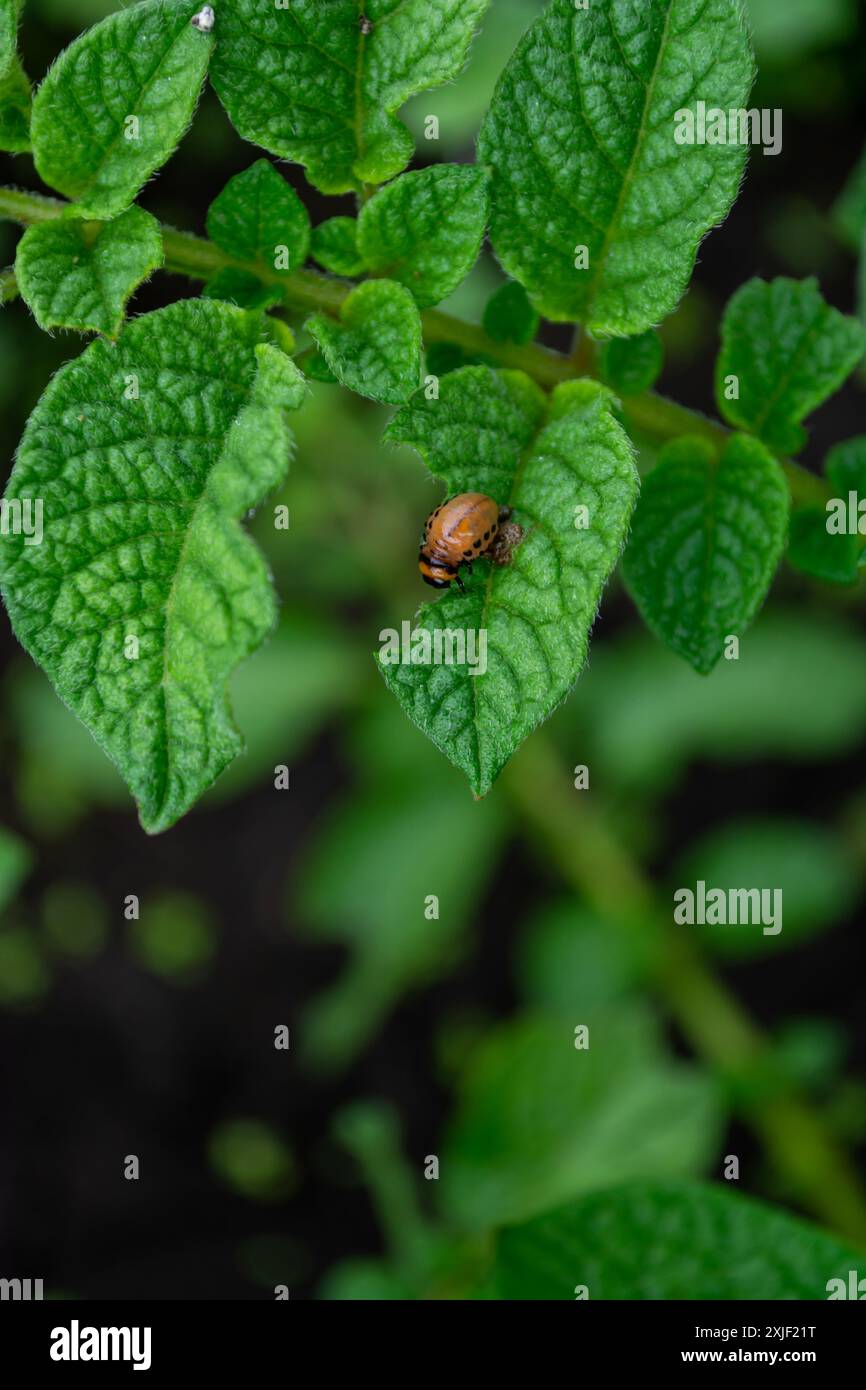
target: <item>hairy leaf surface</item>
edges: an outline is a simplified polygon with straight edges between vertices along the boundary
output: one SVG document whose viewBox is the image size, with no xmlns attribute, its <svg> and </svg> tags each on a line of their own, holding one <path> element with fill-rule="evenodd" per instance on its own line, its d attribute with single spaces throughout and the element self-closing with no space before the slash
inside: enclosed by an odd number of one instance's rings
<svg viewBox="0 0 866 1390">
<path fill-rule="evenodd" d="M 799 452 L 808 437 L 799 423 L 842 384 L 866 351 L 866 329 L 855 319 L 841 314 L 824 301 L 815 279 L 800 281 L 780 277 L 770 282 L 754 279 L 741 286 L 727 305 L 722 323 L 722 345 L 716 366 L 716 392 L 720 412 L 731 424 L 756 434 L 772 449 L 785 453 Z M 732 400 L 726 387 L 729 376 L 736 376 L 737 398 Z"/>
<path fill-rule="evenodd" d="M 42 329 L 64 328 L 116 337 L 122 324 L 126 303 L 138 285 L 163 262 L 163 247 L 159 224 L 150 214 L 134 206 L 115 219 L 102 225 L 71 218 L 38 224 L 28 229 L 19 243 L 16 258 L 16 275 L 21 293 Z"/>
<path fill-rule="evenodd" d="M 12 625 L 19 639 L 121 771 L 138 802 L 142 824 L 150 832 L 162 831 L 183 815 L 243 746 L 228 707 L 225 686 L 229 674 L 261 641 L 274 622 L 275 603 L 264 559 L 236 522 L 281 480 L 292 442 L 283 411 L 298 406 L 306 388 L 292 361 L 274 347 L 259 343 L 258 319 L 216 301 L 188 300 L 130 322 L 114 347 L 99 339 L 55 376 L 29 420 L 7 490 L 8 501 L 41 500 L 44 506 L 44 539 L 32 545 L 24 533 L 5 535 L 0 546 L 0 578 Z"/>
<path fill-rule="evenodd" d="M 574 1300 L 576 1284 L 587 1285 L 591 1300 L 826 1300 L 830 1279 L 842 1279 L 847 1289 L 848 1271 L 862 1263 L 862 1256 L 838 1238 L 765 1203 L 705 1183 L 643 1182 L 587 1195 L 575 1203 L 502 1232 L 497 1243 L 496 1296 L 505 1299 Z"/>
<path fill-rule="evenodd" d="M 211 205 L 207 215 L 207 235 L 226 253 L 239 260 L 261 263 L 269 268 L 290 271 L 302 265 L 307 258 L 310 244 L 310 224 L 306 208 L 292 187 L 267 160 L 261 159 L 230 181 Z M 286 247 L 285 266 L 277 263 L 282 260 L 278 253 L 282 247 Z"/>
<path fill-rule="evenodd" d="M 366 267 L 357 245 L 357 219 L 347 216 L 335 216 L 324 221 L 313 229 L 311 251 L 313 258 L 326 269 L 339 276 L 354 277 L 360 275 Z"/>
<path fill-rule="evenodd" d="M 360 285 L 348 295 L 341 306 L 339 321 L 321 313 L 311 317 L 306 326 L 317 342 L 329 369 L 340 382 L 360 394 L 379 401 L 397 404 L 404 402 L 418 385 L 420 373 L 421 323 L 417 307 L 410 293 L 402 286 L 391 280 L 373 280 Z"/>
<path fill-rule="evenodd" d="M 657 464 L 644 481 L 624 562 L 625 580 L 646 622 L 671 648 L 706 675 L 723 653 L 726 637 L 741 633 L 758 611 L 772 579 L 786 539 L 789 495 L 783 472 L 758 441 L 744 436 L 734 436 L 717 462 L 712 446 L 698 438 L 683 437 L 662 448 Z"/>
<path fill-rule="evenodd" d="M 504 269 L 528 289 L 539 311 L 550 319 L 578 321 L 601 334 L 630 335 L 642 332 L 672 310 L 689 281 L 699 241 L 726 215 L 738 191 L 746 153 L 742 144 L 677 144 L 675 113 L 695 109 L 698 101 L 724 109 L 744 107 L 753 76 L 752 56 L 738 0 L 614 0 L 577 9 L 572 0 L 554 0 L 522 39 L 499 82 L 479 139 L 479 161 L 493 168 L 491 240 Z M 586 269 L 581 266 L 580 246 L 589 252 Z"/>
<path fill-rule="evenodd" d="M 382 182 L 400 172 L 410 162 L 414 147 L 410 133 L 394 115 L 410 96 L 453 78 L 462 66 L 488 0 L 290 0 L 283 8 L 256 0 L 223 0 L 218 13 L 219 39 L 212 70 L 213 85 L 240 135 L 278 155 L 304 164 L 311 182 L 325 193 L 335 194 Z"/>
<path fill-rule="evenodd" d="M 357 224 L 358 246 L 368 268 L 406 285 L 421 308 L 445 299 L 465 278 L 477 259 L 485 229 L 489 200 L 487 171 L 476 166 L 442 164 L 404 174 L 381 189 L 362 209 Z"/>
<path fill-rule="evenodd" d="M 520 743 L 565 697 L 581 670 L 602 588 L 622 548 L 638 486 L 631 445 L 610 411 L 608 394 L 591 382 L 575 382 L 559 387 L 549 402 L 523 373 L 466 367 L 443 377 L 438 401 L 416 396 L 392 421 L 385 438 L 416 447 L 433 473 L 445 481 L 448 495 L 478 490 L 513 509 L 513 520 L 526 531 L 510 566 L 493 567 L 487 558 L 477 562 L 463 594 L 454 589 L 419 610 L 414 624 L 451 646 L 443 632 L 486 634 L 486 671 L 473 676 L 469 662 L 409 665 L 378 662 L 384 678 L 408 714 L 469 779 L 475 794 L 484 795 Z"/>
<path fill-rule="evenodd" d="M 78 203 L 82 216 L 109 219 L 128 207 L 149 177 L 168 159 L 189 125 L 208 65 L 214 39 L 189 24 L 197 8 L 194 0 L 146 0 L 112 15 L 82 34 L 63 52 L 38 89 L 33 105 L 32 138 L 36 169 L 47 184 Z"/>
<path fill-rule="evenodd" d="M 30 83 L 17 57 L 13 56 L 11 65 L 6 73 L 0 80 L 0 149 L 13 153 L 22 153 L 31 149 L 30 128 L 32 100 Z"/>
<path fill-rule="evenodd" d="M 17 33 L 20 14 L 23 4 L 23 0 L 0 0 L 0 78 L 5 77 L 13 65 L 17 48 Z"/>
</svg>

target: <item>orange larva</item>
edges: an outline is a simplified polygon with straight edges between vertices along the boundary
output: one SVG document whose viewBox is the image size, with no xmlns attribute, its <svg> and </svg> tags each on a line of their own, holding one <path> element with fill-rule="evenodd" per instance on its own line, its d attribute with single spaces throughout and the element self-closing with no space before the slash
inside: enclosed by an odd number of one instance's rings
<svg viewBox="0 0 866 1390">
<path fill-rule="evenodd" d="M 462 589 L 459 567 L 489 552 L 495 541 L 502 521 L 509 513 L 487 495 L 473 492 L 460 494 L 447 500 L 434 510 L 427 520 L 419 556 L 419 570 L 426 583 L 438 588 L 446 588 L 455 580 Z"/>
</svg>

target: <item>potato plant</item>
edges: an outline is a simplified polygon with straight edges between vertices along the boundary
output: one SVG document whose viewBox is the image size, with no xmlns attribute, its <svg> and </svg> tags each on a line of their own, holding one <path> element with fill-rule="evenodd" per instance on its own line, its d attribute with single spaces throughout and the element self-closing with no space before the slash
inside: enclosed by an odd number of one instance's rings
<svg viewBox="0 0 866 1390">
<path fill-rule="evenodd" d="M 411 98 L 456 79 L 466 62 L 489 0 L 139 0 L 91 26 L 63 51 L 32 89 L 15 49 L 22 0 L 0 0 L 0 147 L 30 156 L 41 184 L 23 189 L 17 174 L 0 187 L 0 218 L 21 226 L 14 263 L 0 278 L 4 303 L 20 297 L 44 332 L 90 338 L 47 384 L 27 423 L 2 501 L 0 589 L 17 640 L 119 771 L 151 835 L 171 830 L 219 780 L 256 732 L 237 723 L 227 683 L 276 627 L 280 594 L 245 524 L 255 510 L 288 538 L 288 509 L 272 497 L 283 486 L 295 440 L 321 382 L 391 410 L 382 441 L 383 469 L 395 445 L 414 450 L 441 498 L 475 491 L 505 507 L 520 532 L 508 565 L 484 557 L 412 618 L 413 657 L 393 661 L 371 641 L 370 660 L 405 714 L 469 783 L 457 813 L 466 853 L 485 863 L 500 840 L 499 807 L 479 820 L 480 798 L 496 801 L 507 764 L 528 739 L 539 799 L 550 785 L 549 749 L 535 732 L 566 701 L 586 664 L 597 611 L 617 567 L 641 618 L 657 642 L 702 676 L 731 663 L 730 682 L 747 679 L 738 664 L 784 553 L 806 579 L 854 590 L 862 567 L 861 497 L 866 498 L 866 437 L 843 438 L 827 454 L 823 475 L 797 461 L 809 440 L 804 423 L 862 364 L 866 329 L 826 301 L 815 278 L 749 278 L 729 298 L 712 373 L 718 415 L 711 419 L 653 389 L 663 367 L 660 327 L 686 294 L 703 239 L 728 217 L 745 176 L 749 148 L 769 142 L 761 112 L 748 107 L 756 68 L 741 0 L 548 0 L 502 70 L 478 132 L 475 163 L 429 162 L 436 150 L 436 116 L 418 149 L 399 113 Z M 845 1277 L 866 1234 L 846 1164 L 810 1114 L 778 1108 L 840 1200 L 819 1198 L 792 1159 L 785 1176 L 802 1202 L 834 1232 L 691 1179 L 716 1131 L 716 1099 L 639 1014 L 616 1016 L 586 1079 L 587 1128 L 579 1144 L 555 1111 L 556 1071 L 574 1057 L 547 1024 L 492 1037 L 454 1111 L 439 1230 L 417 1224 L 417 1241 L 380 1266 L 334 1276 L 333 1296 L 823 1298 L 828 1281 Z M 161 223 L 139 203 L 190 127 L 209 82 L 234 130 L 253 147 L 248 165 L 199 214 L 207 235 Z M 373 919 L 357 979 L 375 980 L 342 1040 L 346 1056 L 409 979 L 394 944 L 401 923 L 378 941 Z M 477 323 L 441 308 L 473 272 L 486 239 L 505 277 Z M 587 840 L 617 887 L 610 891 L 623 922 L 660 912 L 603 838 Z M 376 1107 L 346 1112 L 345 1144 L 362 1156 L 372 1151 L 399 1173 L 395 1139 Z M 618 1133 L 622 1165 L 592 1151 L 594 1111 L 620 1061 L 633 1089 L 619 1116 L 595 1116 Z M 485 667 L 418 656 L 442 633 L 485 633 Z M 163 308 L 129 314 L 134 295 L 152 275 L 185 277 L 196 291 Z M 701 1036 L 701 1011 L 720 1008 L 711 984 L 700 974 L 677 1017 Z M 295 164 L 333 213 L 316 221 L 282 169 Z M 551 1093 L 534 1116 L 547 1148 L 539 1168 L 527 1132 L 539 1072 Z M 511 1156 L 494 1185 L 483 1180 L 492 1126 Z M 313 878 L 311 915 L 334 916 L 331 872 Z M 557 857 L 581 890 L 592 880 L 574 851 L 581 825 Z M 436 820 L 436 771 L 424 793 L 424 824 L 407 817 L 407 844 Z M 681 1124 L 683 1142 L 675 1165 L 656 1158 Z M 545 326 L 568 325 L 569 346 L 556 351 Z M 622 1252 L 654 1249 L 657 1274 Z M 747 1028 L 741 1044 L 750 1058 L 764 1056 Z M 641 1162 L 630 1163 L 631 1135 L 642 1133 Z M 410 571 L 415 534 L 399 538 Z M 724 1268 L 713 1262 L 719 1243 L 730 1252 Z"/>
</svg>

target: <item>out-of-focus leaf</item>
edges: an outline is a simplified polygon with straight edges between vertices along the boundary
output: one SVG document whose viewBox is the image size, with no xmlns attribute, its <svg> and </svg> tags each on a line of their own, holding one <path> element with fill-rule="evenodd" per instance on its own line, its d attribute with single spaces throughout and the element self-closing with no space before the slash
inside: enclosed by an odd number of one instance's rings
<svg viewBox="0 0 866 1390">
<path fill-rule="evenodd" d="M 131 953 L 144 967 L 157 975 L 184 983 L 197 980 L 202 970 L 210 961 L 216 948 L 215 933 L 206 907 L 198 898 L 186 893 L 166 893 L 158 898 L 144 901 L 141 906 L 139 920 L 130 922 L 128 931 Z"/>
<path fill-rule="evenodd" d="M 859 252 L 866 227 L 866 146 L 859 159 L 832 210 L 835 224 L 851 248 Z"/>
<path fill-rule="evenodd" d="M 32 101 L 30 83 L 19 60 L 15 58 L 10 69 L 0 81 L 0 149 L 13 153 L 23 153 L 30 149 L 30 124 Z"/>
<path fill-rule="evenodd" d="M 661 371 L 663 359 L 663 350 L 660 337 L 652 328 L 636 337 L 612 339 L 602 345 L 599 355 L 599 365 L 601 378 L 619 395 L 626 396 L 647 390 L 653 386 Z"/>
<path fill-rule="evenodd" d="M 713 1154 L 719 1136 L 720 1114 L 714 1085 L 693 1066 L 667 1059 L 654 1020 L 630 1006 L 627 1011 L 612 1011 L 565 1020 L 524 1018 L 502 1026 L 487 1039 L 471 1062 L 460 1090 L 457 1112 L 448 1132 L 440 1173 L 440 1197 L 445 1213 L 466 1229 L 479 1229 L 521 1220 L 599 1186 L 641 1177 L 691 1176 L 700 1173 Z M 589 1027 L 589 1048 L 577 1049 L 573 1028 L 583 1024 Z"/>
<path fill-rule="evenodd" d="M 508 280 L 498 287 L 485 306 L 483 317 L 483 327 L 488 336 L 497 342 L 528 343 L 535 337 L 539 324 L 539 316 L 533 307 L 523 286 L 516 281 Z"/>
<path fill-rule="evenodd" d="M 51 975 L 46 967 L 32 932 L 21 926 L 2 926 L 0 930 L 0 1006 L 13 1007 L 24 1007 L 34 1004 L 49 991 L 51 983 Z"/>
<path fill-rule="evenodd" d="M 260 1120 L 240 1118 L 223 1122 L 211 1134 L 208 1141 L 208 1155 L 211 1166 L 221 1180 L 242 1196 L 265 1201 L 274 1201 L 282 1198 L 295 1186 L 295 1163 L 289 1147 L 271 1127 Z"/>
<path fill-rule="evenodd" d="M 857 869 L 839 836 L 819 822 L 751 818 L 729 822 L 689 847 L 675 872 L 675 886 L 694 890 L 698 880 L 704 880 L 707 894 L 712 889 L 768 889 L 767 907 L 773 912 L 773 890 L 781 890 L 781 931 L 766 935 L 761 923 L 679 925 L 678 931 L 698 933 L 713 950 L 726 957 L 742 957 L 770 953 L 794 944 L 839 920 L 853 904 L 857 889 Z"/>
<path fill-rule="evenodd" d="M 271 782 L 275 764 L 288 764 L 302 753 L 311 738 L 350 700 L 361 676 L 358 652 L 337 631 L 297 613 L 283 613 L 277 632 L 252 659 L 241 666 L 231 681 L 231 697 L 237 719 L 246 732 L 245 752 L 230 766 L 208 794 L 208 802 L 226 801 L 259 783 Z"/>
<path fill-rule="evenodd" d="M 359 793 L 324 826 L 306 857 L 300 885 L 301 910 L 312 934 L 319 940 L 341 940 L 353 948 L 352 961 L 333 987 L 314 1002 L 303 1031 L 308 1054 L 314 1064 L 338 1066 L 352 1057 L 396 999 L 413 986 L 433 978 L 452 963 L 497 859 L 503 830 L 502 809 L 492 803 L 475 804 L 451 772 L 431 773 L 425 752 L 420 763 L 405 762 L 404 771 L 414 790 L 408 797 L 406 783 L 388 776 Z M 426 916 L 430 896 L 438 898 L 438 917 Z"/>
<path fill-rule="evenodd" d="M 94 888 L 84 881 L 64 880 L 50 884 L 42 899 L 41 908 L 43 939 L 48 947 L 62 956 L 72 959 L 84 959 L 96 955 L 105 945 L 108 935 L 108 915 L 105 902 Z"/>
<path fill-rule="evenodd" d="M 827 532 L 828 511 L 821 507 L 806 507 L 794 511 L 790 517 L 788 538 L 787 559 L 793 568 L 813 578 L 832 584 L 849 585 L 857 582 L 859 550 L 857 535 L 845 533 L 835 534 Z"/>
<path fill-rule="evenodd" d="M 555 728 L 565 730 L 588 728 L 593 756 L 606 776 L 630 787 L 656 787 L 674 779 L 686 761 L 697 758 L 723 762 L 760 757 L 778 757 L 800 762 L 836 755 L 858 744 L 866 732 L 866 650 L 859 633 L 828 613 L 774 611 L 761 618 L 741 642 L 740 660 L 721 662 L 708 678 L 699 676 L 656 642 L 642 635 L 599 647 L 569 706 L 559 715 Z"/>
<path fill-rule="evenodd" d="M 21 839 L 0 826 L 0 913 L 11 902 L 29 871 L 32 861 L 31 852 Z"/>
<path fill-rule="evenodd" d="M 393 1273 L 385 1262 L 352 1260 L 340 1263 L 329 1270 L 318 1290 L 318 1297 L 327 1301 L 410 1301 L 416 1296 L 406 1282 Z"/>
<path fill-rule="evenodd" d="M 822 0 L 817 6 L 813 0 L 747 0 L 747 10 L 757 55 L 762 64 L 790 64 L 810 51 L 843 41 L 853 34 L 856 27 L 856 0 Z"/>
<path fill-rule="evenodd" d="M 797 1086 L 809 1091 L 823 1091 L 836 1077 L 841 1069 L 847 1049 L 845 1028 L 835 1020 L 826 1018 L 795 1018 L 785 1022 L 773 1040 L 773 1061 Z"/>
<path fill-rule="evenodd" d="M 615 1190 L 590 1194 L 577 1202 L 501 1233 L 498 1242 L 495 1276 L 495 1296 L 502 1299 L 574 1300 L 577 1286 L 586 1286 L 591 1300 L 825 1300 L 829 1279 L 841 1277 L 847 1290 L 849 1270 L 862 1265 L 862 1256 L 833 1235 L 770 1206 L 713 1185 L 640 1182 Z"/>
<path fill-rule="evenodd" d="M 515 975 L 520 992 L 528 1004 L 540 1010 L 574 1018 L 589 1010 L 594 1011 L 617 1002 L 632 991 L 641 974 L 642 960 L 636 938 L 629 938 L 619 926 L 596 916 L 572 900 L 564 900 L 548 907 L 527 923 L 518 945 Z"/>
</svg>

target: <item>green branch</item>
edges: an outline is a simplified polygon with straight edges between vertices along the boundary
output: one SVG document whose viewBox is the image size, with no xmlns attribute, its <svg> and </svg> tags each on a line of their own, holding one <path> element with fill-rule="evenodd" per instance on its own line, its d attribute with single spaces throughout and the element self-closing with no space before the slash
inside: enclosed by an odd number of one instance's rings
<svg viewBox="0 0 866 1390">
<path fill-rule="evenodd" d="M 231 267 L 249 272 L 264 282 L 281 288 L 285 309 L 302 314 L 317 311 L 336 313 L 354 285 L 314 270 L 299 270 L 289 274 L 232 258 L 208 240 L 164 226 L 165 270 L 206 282 L 220 270 Z M 546 389 L 577 376 L 579 362 L 585 374 L 592 372 L 591 363 L 582 361 L 586 354 L 568 357 L 535 343 L 524 345 L 501 343 L 490 338 L 480 326 L 459 319 L 433 308 L 422 313 L 424 343 L 453 343 L 469 353 L 493 360 L 500 366 L 522 370 Z M 623 399 L 622 408 L 626 425 L 638 440 L 658 444 L 687 433 L 709 439 L 717 447 L 724 444 L 730 433 L 722 424 L 651 391 Z M 12 221 L 26 227 L 62 217 L 69 204 L 61 200 L 8 188 L 0 188 L 0 220 Z M 829 495 L 826 483 L 792 460 L 781 459 L 795 505 L 823 505 Z"/>
<path fill-rule="evenodd" d="M 828 1132 L 819 1113 L 793 1091 L 755 1098 L 754 1078 L 772 1073 L 771 1049 L 767 1041 L 723 983 L 714 977 L 691 939 L 673 928 L 672 915 L 666 915 L 649 881 L 633 861 L 589 793 L 573 791 L 549 742 L 537 733 L 503 775 L 503 781 L 523 823 L 541 854 L 547 856 L 569 887 L 603 915 L 612 927 L 640 937 L 648 953 L 651 982 L 697 1055 L 709 1062 L 732 1091 L 735 1105 L 760 1140 L 774 1170 L 790 1193 L 813 1215 L 866 1248 L 866 1197 L 847 1155 Z"/>
</svg>

